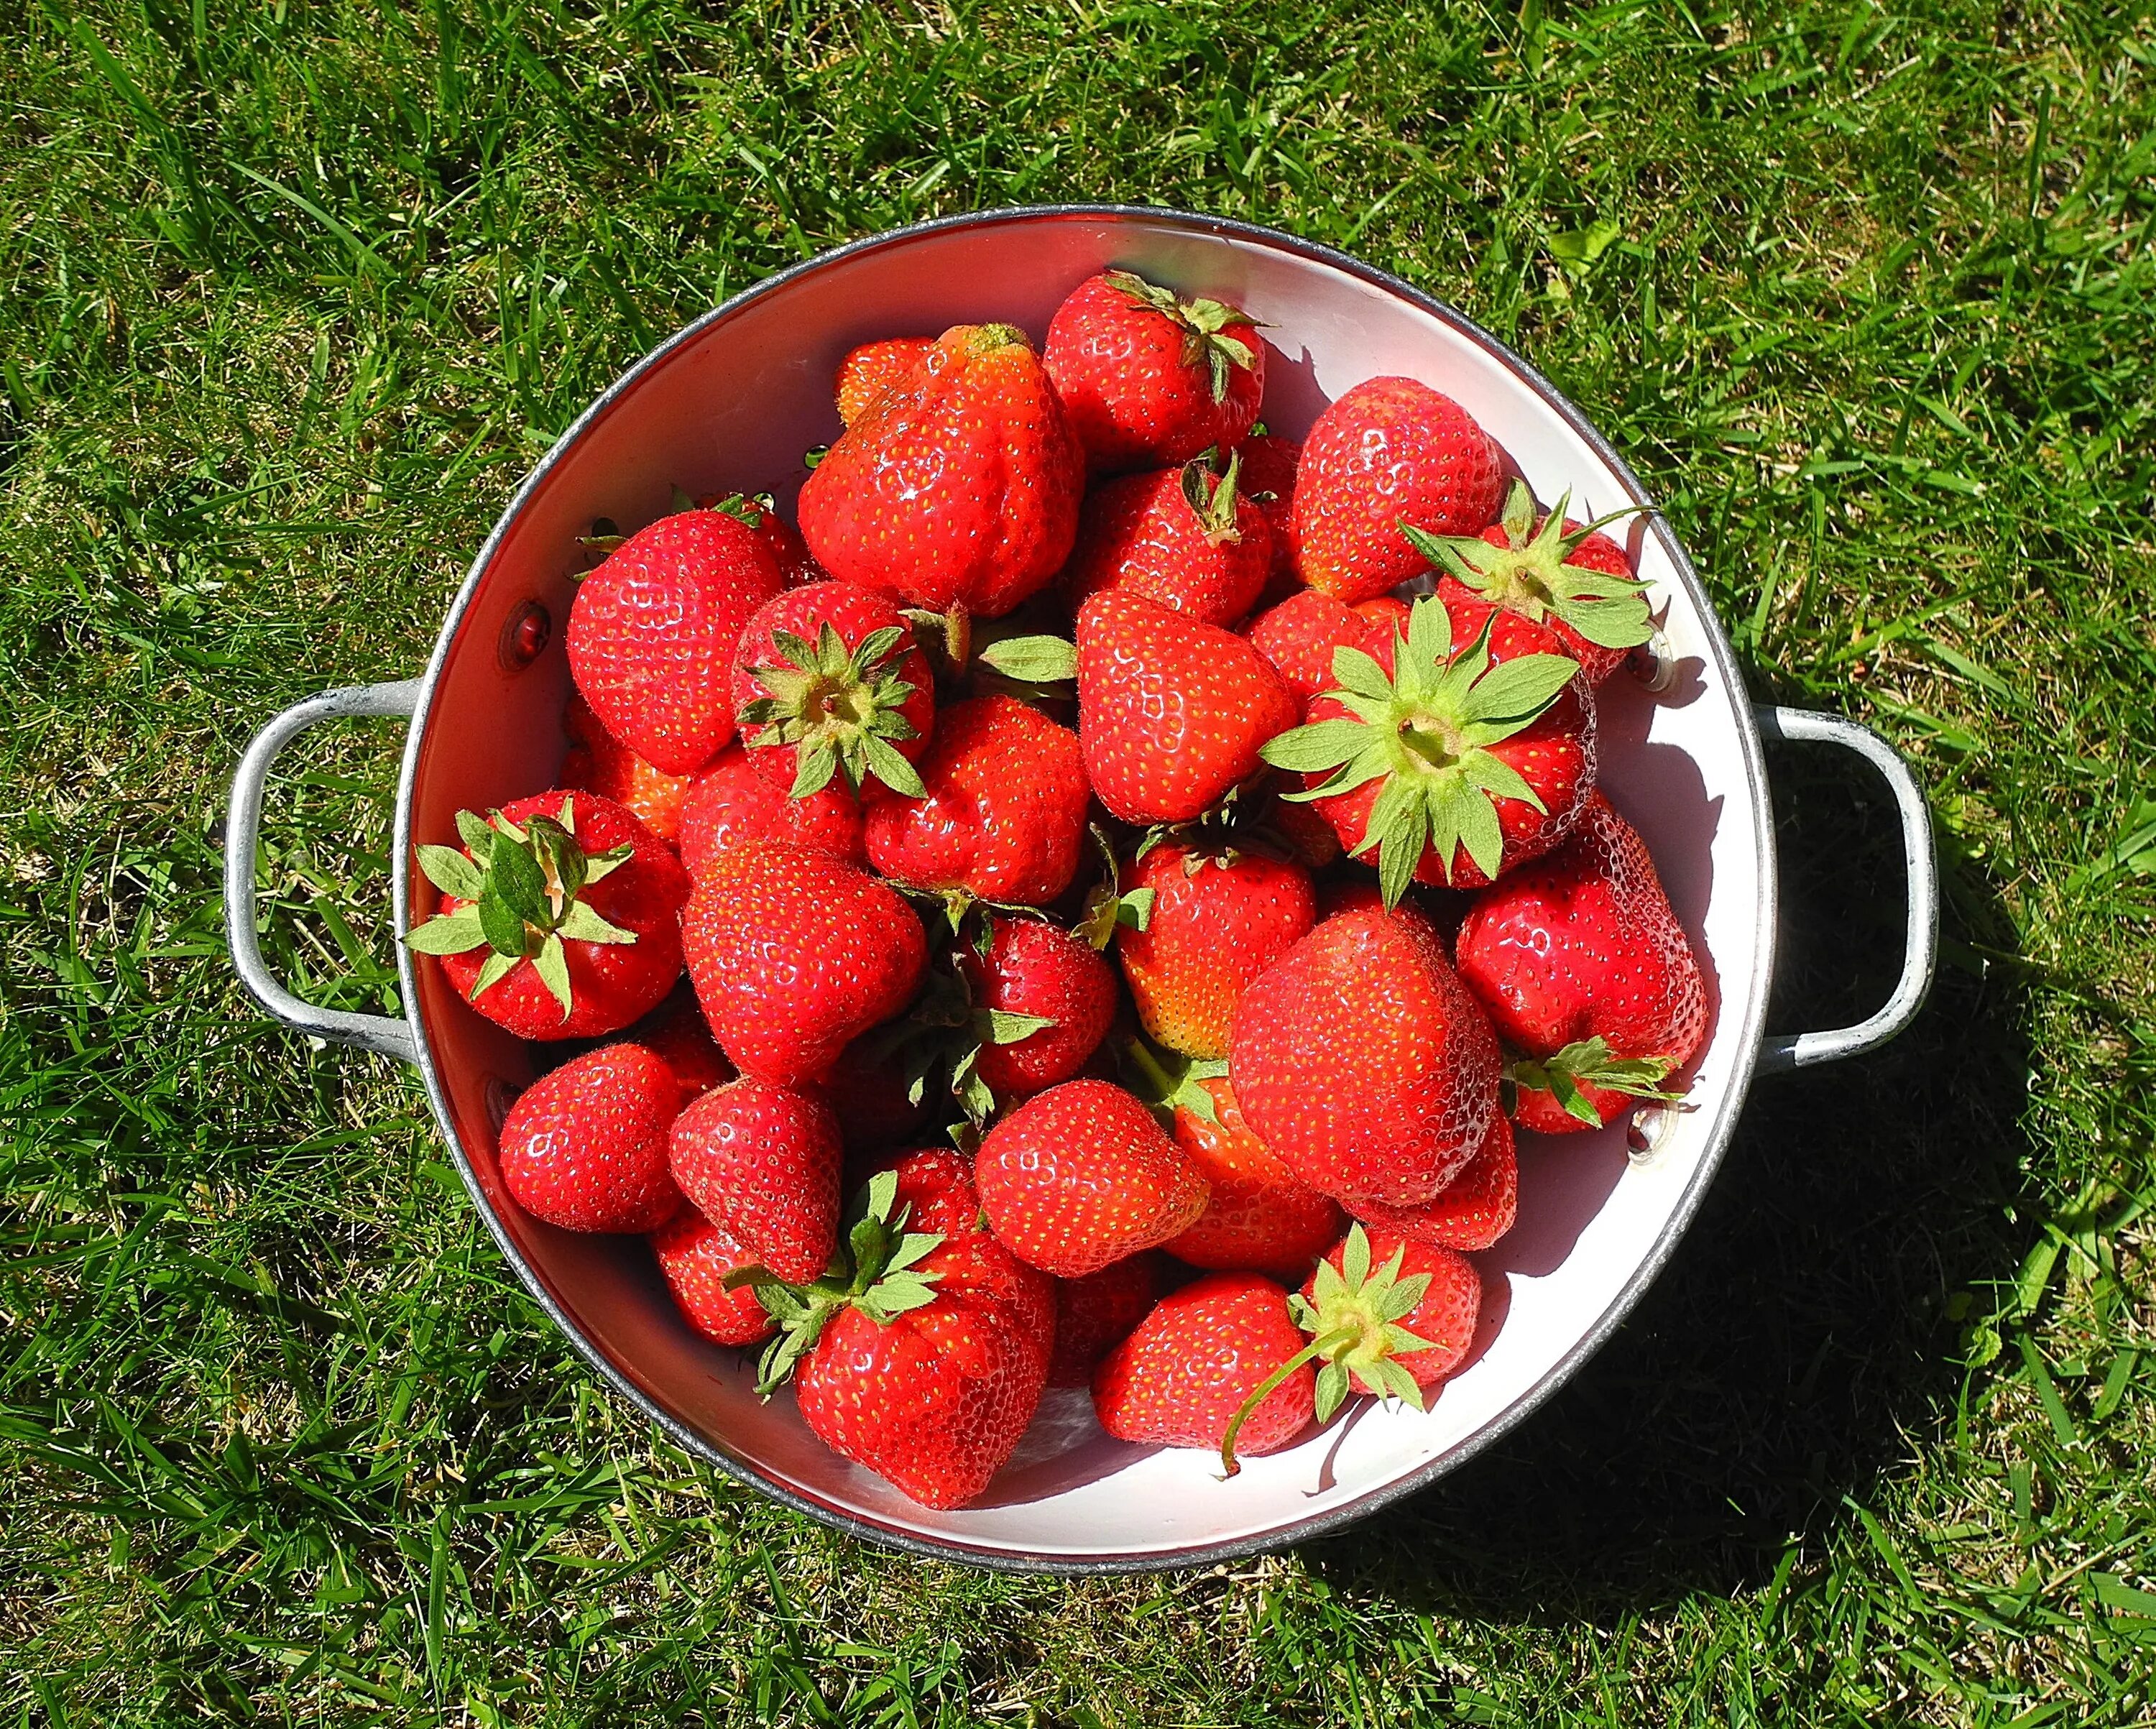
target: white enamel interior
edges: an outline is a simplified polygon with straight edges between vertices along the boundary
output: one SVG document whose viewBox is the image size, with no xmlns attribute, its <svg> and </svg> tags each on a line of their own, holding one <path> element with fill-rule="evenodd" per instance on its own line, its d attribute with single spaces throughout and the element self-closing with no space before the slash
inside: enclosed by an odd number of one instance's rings
<svg viewBox="0 0 2156 1729">
<path fill-rule="evenodd" d="M 1222 1483 L 1204 1453 L 1127 1448 L 1099 1432 L 1083 1394 L 1056 1394 L 983 1506 L 931 1512 L 827 1452 L 802 1426 L 788 1396 L 757 1402 L 741 1355 L 701 1343 L 677 1320 L 642 1243 L 566 1234 L 525 1219 L 500 1193 L 490 1101 L 532 1073 L 526 1049 L 458 1003 L 431 966 L 408 975 L 408 998 L 430 1054 L 437 1105 L 500 1231 L 584 1348 L 613 1367 L 675 1429 L 814 1508 L 880 1535 L 946 1544 L 1006 1562 L 1140 1563 L 1291 1534 L 1427 1471 L 1520 1411 L 1596 1341 L 1690 1211 L 1687 1196 L 1723 1139 L 1748 1078 L 1768 967 L 1761 916 L 1773 894 L 1748 712 L 1725 675 L 1717 627 L 1685 586 L 1670 544 L 1635 518 L 1628 536 L 1681 666 L 1675 688 L 1658 698 L 1621 678 L 1601 713 L 1604 788 L 1642 831 L 1715 982 L 1716 1022 L 1683 1114 L 1644 1163 L 1628 1161 L 1622 1133 L 1522 1141 L 1520 1224 L 1481 1260 L 1489 1295 L 1479 1354 L 1424 1413 L 1368 1408 Z M 564 747 L 558 720 L 568 680 L 559 640 L 582 535 L 601 516 L 631 530 L 668 510 L 670 489 L 774 490 L 789 512 L 806 449 L 837 434 L 829 381 L 841 354 L 860 341 L 994 319 L 1020 323 L 1040 341 L 1055 304 L 1084 275 L 1111 263 L 1237 302 L 1270 327 L 1265 419 L 1298 437 L 1323 403 L 1361 379 L 1392 372 L 1419 377 L 1466 403 L 1548 500 L 1568 487 L 1582 518 L 1635 501 L 1615 469 L 1512 362 L 1443 317 L 1343 268 L 1259 237 L 1170 216 L 1058 213 L 907 233 L 858 249 L 781 283 L 680 339 L 588 415 L 505 520 L 439 650 L 432 696 L 413 737 L 404 786 L 411 841 L 454 841 L 453 816 L 549 785 Z M 531 598 L 552 609 L 555 639 L 536 665 L 506 674 L 497 650 L 506 619 Z"/>
</svg>

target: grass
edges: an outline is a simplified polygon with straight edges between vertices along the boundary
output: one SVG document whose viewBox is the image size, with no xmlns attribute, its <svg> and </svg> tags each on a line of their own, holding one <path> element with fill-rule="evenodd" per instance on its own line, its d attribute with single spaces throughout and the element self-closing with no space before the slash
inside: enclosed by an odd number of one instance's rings
<svg viewBox="0 0 2156 1729">
<path fill-rule="evenodd" d="M 0 664 L 13 703 L 0 748 L 0 1094 L 8 1198 L 0 1213 L 0 1713 L 24 1725 L 333 1724 L 2129 1724 L 2156 1717 L 2156 1488 L 2149 1229 L 2156 1137 L 2156 641 L 2147 598 L 2156 556 L 2156 34 L 2132 3 L 1422 8 L 1403 0 L 706 7 L 679 0 L 40 0 L 0 26 Z M 1072 197 L 1160 200 L 1266 221 L 1353 250 L 1451 299 L 1527 350 L 1647 475 L 1704 571 L 1758 693 L 1864 717 L 1912 756 L 1933 793 L 1949 900 L 1945 964 L 1926 1018 L 1881 1056 L 1759 1088 L 1706 1211 L 1646 1303 L 1569 1390 L 1494 1453 L 1370 1526 L 1231 1571 L 1081 1584 L 970 1575 L 855 1547 L 693 1465 L 600 1391 L 498 1261 L 404 1073 L 268 1027 L 233 987 L 217 927 L 222 782 L 252 728 L 304 693 L 417 668 L 469 554 L 535 454 L 628 360 L 714 300 L 821 246 L 932 213 Z M 323 1002 L 390 1001 L 384 853 L 398 734 L 379 724 L 313 735 L 275 790 L 263 860 L 278 963 Z M 1878 999 L 1899 944 L 1887 812 L 1841 762 L 1792 750 L 1776 760 L 1790 899 L 1777 1021 L 1823 1025 Z"/>
</svg>

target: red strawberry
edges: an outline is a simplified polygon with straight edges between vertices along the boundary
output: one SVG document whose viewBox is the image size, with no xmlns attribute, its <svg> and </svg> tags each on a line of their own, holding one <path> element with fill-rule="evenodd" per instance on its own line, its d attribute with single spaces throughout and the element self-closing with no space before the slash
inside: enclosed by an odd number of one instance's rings
<svg viewBox="0 0 2156 1729">
<path fill-rule="evenodd" d="M 858 1039 L 844 1050 L 822 1080 L 824 1094 L 839 1119 L 843 1145 L 850 1154 L 880 1152 L 906 1142 L 919 1132 L 928 1116 L 928 1099 L 913 1100 L 906 1072 L 894 1056 L 873 1048 L 874 1038 Z"/>
<path fill-rule="evenodd" d="M 836 1248 L 841 1151 L 838 1123 L 826 1102 L 812 1093 L 773 1086 L 745 1075 L 706 1093 L 682 1111 L 671 1127 L 670 1159 L 675 1181 L 701 1213 L 723 1228 L 762 1265 L 782 1280 L 805 1283 L 824 1274 Z"/>
<path fill-rule="evenodd" d="M 1056 1314 L 1054 1353 L 1048 1375 L 1048 1385 L 1060 1387 L 1089 1386 L 1101 1358 L 1128 1336 L 1154 1305 L 1159 1295 L 1160 1266 L 1158 1256 L 1149 1252 L 1126 1258 L 1077 1280 L 1055 1280 Z"/>
<path fill-rule="evenodd" d="M 1481 1145 L 1467 1163 L 1431 1200 L 1413 1208 L 1392 1208 L 1362 1200 L 1353 1203 L 1354 1214 L 1374 1231 L 1384 1231 L 1434 1246 L 1466 1250 L 1487 1249 L 1510 1230 L 1517 1216 L 1518 1172 L 1512 1123 L 1502 1111 L 1493 1114 Z"/>
<path fill-rule="evenodd" d="M 1174 1136 L 1196 1161 L 1211 1186 L 1207 1209 L 1192 1226 L 1165 1245 L 1167 1252 L 1194 1267 L 1259 1270 L 1291 1280 L 1304 1273 L 1315 1258 L 1337 1240 L 1344 1224 L 1339 1208 L 1330 1198 L 1305 1187 L 1248 1127 L 1225 1077 L 1194 1080 L 1212 1103 L 1211 1116 L 1189 1104 L 1178 1104 L 1174 1116 Z"/>
<path fill-rule="evenodd" d="M 1512 1065 L 1519 1126 L 1553 1133 L 1600 1126 L 1630 1109 L 1633 1101 L 1666 1097 L 1661 1084 L 1695 1055 L 1706 1035 L 1707 1010 L 1702 971 L 1639 834 L 1597 793 L 1566 844 L 1479 896 L 1460 931 L 1458 948 L 1460 977 L 1490 1013 L 1503 1040 L 1524 1055 Z"/>
<path fill-rule="evenodd" d="M 791 1085 L 823 1075 L 854 1037 L 901 1012 L 912 997 L 927 962 L 926 938 L 917 915 L 896 892 L 854 865 L 798 847 L 766 843 L 721 853 L 695 889 L 682 917 L 682 941 L 692 980 L 716 1039 L 739 1069 L 773 1085 Z"/>
<path fill-rule="evenodd" d="M 552 1225 L 588 1232 L 639 1233 L 657 1229 L 681 1210 L 682 1195 L 667 1171 L 667 1130 L 679 1107 L 679 1083 L 663 1059 L 639 1046 L 618 1044 L 588 1052 L 539 1078 L 519 1097 L 503 1121 L 499 1139 L 499 1168 L 503 1186 L 522 1209 Z"/>
<path fill-rule="evenodd" d="M 848 582 L 826 581 L 787 591 L 765 604 L 747 624 L 735 654 L 732 688 L 748 756 L 753 766 L 794 798 L 806 798 L 840 778 L 843 788 L 858 795 L 874 783 L 915 798 L 923 790 L 913 764 L 926 751 L 935 721 L 933 675 L 901 612 L 886 596 Z"/>
<path fill-rule="evenodd" d="M 1340 1330 L 1353 1330 L 1354 1339 L 1320 1352 L 1356 1392 L 1375 1397 L 1397 1395 L 1420 1409 L 1422 1392 L 1456 1372 L 1471 1347 L 1481 1308 L 1481 1281 L 1472 1264 L 1456 1251 L 1381 1230 L 1367 1234 L 1358 1226 L 1320 1263 L 1301 1290 L 1308 1313 L 1302 1324 L 1317 1341 Z M 1325 1372 L 1320 1370 L 1319 1420 L 1327 1419 Z M 1426 1348 L 1403 1348 L 1402 1331 Z M 1405 1372 L 1405 1383 L 1386 1365 Z M 1414 1280 L 1426 1280 L 1417 1293 Z"/>
<path fill-rule="evenodd" d="M 948 1146 L 937 1146 L 887 1157 L 875 1168 L 896 1173 L 895 1209 L 904 1208 L 910 1229 L 953 1237 L 986 1233 L 971 1159 Z M 1037 1287 L 1045 1291 L 1048 1284 L 1043 1280 Z"/>
<path fill-rule="evenodd" d="M 737 493 L 698 500 L 699 508 L 716 510 L 735 517 L 752 530 L 770 551 L 786 587 L 796 587 L 823 579 L 824 575 L 812 557 L 799 534 L 778 515 L 770 495 L 762 493 L 752 497 Z"/>
<path fill-rule="evenodd" d="M 1379 637 L 1389 637 L 1397 633 L 1404 634 L 1411 618 L 1412 605 L 1395 594 L 1388 593 L 1355 604 L 1351 609 L 1363 623 L 1369 634 Z"/>
<path fill-rule="evenodd" d="M 1625 664 L 1631 648 L 1648 642 L 1654 628 L 1644 590 L 1622 548 L 1609 536 L 1563 516 L 1565 498 L 1550 515 L 1537 518 L 1533 498 L 1524 482 L 1514 482 L 1502 521 L 1474 536 L 1442 537 L 1409 530 L 1409 541 L 1442 572 L 1437 592 L 1447 598 L 1462 588 L 1548 627 L 1564 651 L 1579 662 L 1590 684 L 1599 686 Z"/>
<path fill-rule="evenodd" d="M 1180 822 L 1200 814 L 1260 768 L 1260 746 L 1296 724 L 1296 701 L 1270 664 L 1245 639 L 1133 594 L 1109 591 L 1093 596 L 1079 613 L 1076 631 L 1080 733 L 1088 778 L 1102 804 L 1119 819 L 1133 823 Z"/>
<path fill-rule="evenodd" d="M 1259 506 L 1237 492 L 1240 459 L 1231 458 L 1225 475 L 1215 475 L 1209 462 L 1197 459 L 1178 469 L 1152 471 L 1110 480 L 1090 491 L 1082 507 L 1077 543 L 1061 580 L 1064 593 L 1074 608 L 1096 592 L 1111 587 L 1142 594 L 1208 623 L 1231 626 L 1250 610 L 1266 582 L 1271 563 L 1270 531 Z"/>
<path fill-rule="evenodd" d="M 1295 582 L 1291 522 L 1293 498 L 1301 447 L 1292 440 L 1270 434 L 1258 434 L 1244 439 L 1235 449 L 1241 459 L 1241 483 L 1243 493 L 1258 505 L 1271 532 L 1271 580 L 1276 582 Z"/>
<path fill-rule="evenodd" d="M 963 891 L 979 899 L 1014 905 L 1042 905 L 1060 897 L 1073 879 L 1084 837 L 1087 792 L 1079 737 L 1015 697 L 993 694 L 957 703 L 939 716 L 936 741 L 919 767 L 925 795 L 915 799 L 880 799 L 868 811 L 865 840 L 870 858 L 882 875 L 915 889 Z"/>
<path fill-rule="evenodd" d="M 1309 874 L 1301 865 L 1254 852 L 1162 842 L 1144 851 L 1128 873 L 1131 890 L 1152 890 L 1150 913 L 1142 927 L 1123 926 L 1116 933 L 1116 951 L 1144 1029 L 1158 1041 L 1188 1055 L 1207 1059 L 1226 1056 L 1235 1003 L 1250 982 L 1308 931 L 1314 921 L 1314 895 Z"/>
<path fill-rule="evenodd" d="M 606 732 L 580 695 L 572 690 L 564 716 L 564 730 L 572 742 L 559 772 L 558 783 L 565 788 L 596 793 L 613 801 L 637 817 L 656 838 L 670 842 L 677 839 L 684 802 L 690 784 L 689 777 L 666 774 L 653 767 Z"/>
<path fill-rule="evenodd" d="M 1236 1008 L 1229 1062 L 1234 1090 L 1248 1126 L 1303 1182 L 1352 1205 L 1364 1200 L 1407 1207 L 1426 1203 L 1464 1166 L 1480 1145 L 1496 1104 L 1499 1054 L 1488 1022 L 1454 972 L 1435 932 L 1418 913 L 1367 909 L 1329 916 L 1250 986 Z"/>
<path fill-rule="evenodd" d="M 1467 599 L 1449 604 L 1429 598 L 1415 604 L 1405 634 L 1377 638 L 1368 651 L 1342 650 L 1342 686 L 1310 703 L 1307 724 L 1264 748 L 1267 762 L 1306 773 L 1306 791 L 1351 855 L 1373 852 L 1385 900 L 1395 903 L 1412 880 L 1476 887 L 1557 844 L 1576 819 L 1594 784 L 1596 720 L 1592 694 L 1548 632 L 1520 615 Z"/>
<path fill-rule="evenodd" d="M 1241 1424 L 1239 1450 L 1253 1457 L 1291 1444 L 1312 1419 L 1315 1375 L 1306 1362 L 1295 1362 L 1305 1342 L 1289 1311 L 1287 1292 L 1269 1278 L 1250 1272 L 1220 1272 L 1207 1275 L 1162 1299 L 1131 1335 L 1103 1361 L 1092 1382 L 1095 1410 L 1103 1428 L 1114 1437 L 1134 1443 L 1213 1449 L 1223 1445 L 1244 1404 L 1287 1364 L 1295 1363 Z"/>
<path fill-rule="evenodd" d="M 1473 535 L 1497 518 L 1504 496 L 1505 476 L 1499 448 L 1457 403 L 1414 379 L 1391 377 L 1372 379 L 1346 392 L 1321 413 L 1302 444 L 1293 505 L 1292 528 L 1300 574 L 1306 585 L 1351 603 L 1376 597 L 1425 571 L 1426 559 L 1403 535 L 1403 523 L 1435 536 Z"/>
<path fill-rule="evenodd" d="M 1339 648 L 1363 648 L 1370 634 L 1369 623 L 1346 603 L 1313 590 L 1300 589 L 1253 621 L 1245 634 L 1278 672 L 1298 700 L 1306 705 L 1319 694 L 1337 687 L 1332 671 L 1333 656 Z"/>
<path fill-rule="evenodd" d="M 975 1179 L 994 1234 L 1025 1262 L 1061 1277 L 1075 1278 L 1176 1236 L 1202 1213 L 1208 1193 L 1204 1179 L 1188 1153 L 1163 1133 L 1143 1105 L 1121 1087 L 1100 1080 L 1080 1079 L 1043 1092 L 1005 1115 L 985 1136 L 977 1157 Z"/>
<path fill-rule="evenodd" d="M 734 1070 L 714 1042 L 691 990 L 685 988 L 671 993 L 661 1005 L 634 1025 L 620 1042 L 639 1044 L 663 1058 L 680 1085 L 680 1101 L 684 1107 L 701 1094 L 734 1078 Z"/>
<path fill-rule="evenodd" d="M 624 541 L 578 587 L 567 627 L 566 648 L 576 686 L 608 732 L 657 769 L 675 775 L 693 774 L 734 736 L 736 716 L 729 675 L 734 649 L 749 618 L 783 587 L 779 567 L 762 540 L 736 518 L 718 510 L 691 510 L 660 520 Z"/>
<path fill-rule="evenodd" d="M 796 800 L 751 761 L 746 750 L 737 743 L 728 747 L 690 783 L 682 808 L 678 839 L 681 861 L 692 877 L 701 876 L 719 853 L 747 842 L 787 842 L 856 864 L 866 862 L 861 805 L 842 784 L 829 787 Z"/>
<path fill-rule="evenodd" d="M 651 1237 L 653 1249 L 677 1307 L 696 1331 L 717 1344 L 740 1347 L 758 1343 L 773 1331 L 773 1323 L 754 1290 L 745 1286 L 729 1290 L 723 1283 L 726 1275 L 759 1263 L 734 1237 L 691 1207 Z"/>
<path fill-rule="evenodd" d="M 1178 465 L 1211 447 L 1226 449 L 1249 434 L 1263 393 L 1265 351 L 1254 324 L 1234 306 L 1206 298 L 1186 301 L 1127 271 L 1111 270 L 1087 280 L 1067 297 L 1051 321 L 1045 350 L 1045 366 L 1091 466 L 1099 471 Z"/>
<path fill-rule="evenodd" d="M 1067 557 L 1075 537 L 1084 459 L 1048 379 L 1024 333 L 1008 325 L 955 327 L 939 338 L 913 372 L 886 390 L 844 431 L 810 475 L 799 499 L 800 528 L 819 562 L 835 577 L 899 594 L 916 606 L 998 618 L 1045 586 Z"/>
<path fill-rule="evenodd" d="M 408 933 L 404 940 L 415 952 L 439 956 L 445 978 L 483 1014 L 523 1038 L 549 1039 L 595 1038 L 627 1027 L 664 998 L 680 974 L 682 959 L 676 921 L 690 885 L 675 854 L 630 813 L 597 793 L 557 789 L 514 801 L 485 820 L 471 811 L 457 813 L 462 849 L 424 844 L 416 849 L 421 870 L 444 894 L 439 912 Z"/>
<path fill-rule="evenodd" d="M 933 337 L 899 337 L 870 342 L 850 350 L 841 362 L 834 380 L 836 404 L 842 423 L 850 427 L 862 418 L 886 391 L 911 379 L 927 353 L 937 345 Z"/>
<path fill-rule="evenodd" d="M 974 1071 L 998 1101 L 1007 1101 L 1036 1093 L 1076 1076 L 1100 1044 L 1115 1014 L 1116 996 L 1113 972 L 1098 952 L 1055 926 L 1029 918 L 998 918 L 986 956 L 968 952 L 963 962 L 976 1010 L 991 1023 L 975 1057 Z M 1035 1018 L 1047 1024 L 1027 1031 L 1024 1024 Z"/>
</svg>

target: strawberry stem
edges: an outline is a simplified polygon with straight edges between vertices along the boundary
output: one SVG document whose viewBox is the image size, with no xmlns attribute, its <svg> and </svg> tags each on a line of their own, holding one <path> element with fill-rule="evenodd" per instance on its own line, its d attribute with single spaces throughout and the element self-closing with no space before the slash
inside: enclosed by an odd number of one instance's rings
<svg viewBox="0 0 2156 1729">
<path fill-rule="evenodd" d="M 1362 1336 L 1360 1326 L 1344 1326 L 1315 1338 L 1279 1366 L 1263 1380 L 1232 1418 L 1222 1439 L 1220 1455 L 1224 1478 L 1231 1478 L 1240 1472 L 1240 1466 L 1234 1454 L 1235 1442 L 1245 1423 L 1265 1398 L 1301 1367 L 1321 1356 L 1354 1343 Z"/>
</svg>

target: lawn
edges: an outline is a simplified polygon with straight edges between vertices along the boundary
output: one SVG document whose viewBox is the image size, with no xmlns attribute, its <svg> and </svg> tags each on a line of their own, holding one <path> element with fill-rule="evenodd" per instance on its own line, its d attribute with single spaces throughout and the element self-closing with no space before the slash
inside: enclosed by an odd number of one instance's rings
<svg viewBox="0 0 2156 1729">
<path fill-rule="evenodd" d="M 0 742 L 0 1716 L 26 1725 L 340 1724 L 2129 1724 L 2156 1717 L 2156 1419 L 2150 1234 L 2156 1200 L 2156 39 L 2145 5 L 1621 5 L 1504 10 L 1369 2 L 704 6 L 680 0 L 39 0 L 1 24 L 0 661 L 15 708 Z M 254 727 L 303 694 L 418 669 L 471 552 L 532 459 L 623 366 L 716 300 L 826 245 L 935 213 L 1075 198 L 1158 201 L 1259 220 L 1348 248 L 1459 305 L 1523 349 L 1594 417 L 1659 496 L 1711 586 L 1757 693 L 1863 718 L 1907 752 L 1932 790 L 1948 900 L 1943 969 L 1924 1018 L 1884 1054 L 1758 1088 L 1707 1208 L 1650 1298 L 1566 1392 L 1490 1455 L 1364 1528 L 1230 1570 L 1077 1583 L 965 1573 L 854 1546 L 692 1464 L 598 1386 L 499 1260 L 403 1070 L 282 1034 L 232 983 L 216 904 L 224 781 Z M 325 1003 L 392 1002 L 385 847 L 399 733 L 382 722 L 310 736 L 275 788 L 263 862 L 278 964 Z M 1879 791 L 1830 752 L 1775 755 L 1788 895 L 1777 1024 L 1827 1025 L 1876 1002 L 1898 959 L 1897 860 Z"/>
</svg>

